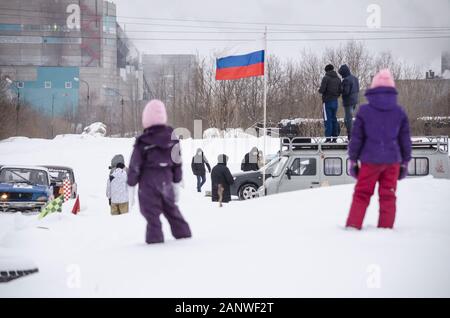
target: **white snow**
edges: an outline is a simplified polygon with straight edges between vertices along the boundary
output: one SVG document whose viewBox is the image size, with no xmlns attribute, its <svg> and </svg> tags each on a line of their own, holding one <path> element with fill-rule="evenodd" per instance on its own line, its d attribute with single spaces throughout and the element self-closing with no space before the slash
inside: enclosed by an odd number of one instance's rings
<svg viewBox="0 0 450 318">
<path fill-rule="evenodd" d="M 283 119 L 279 122 L 282 126 L 293 125 L 300 125 L 304 123 L 323 123 L 323 119 L 307 118 L 296 118 L 292 119 Z M 344 122 L 344 118 L 337 118 L 337 121 L 340 122 Z"/>
<path fill-rule="evenodd" d="M 107 126 L 104 124 L 100 122 L 96 122 L 84 128 L 83 133 L 81 134 L 85 135 L 98 136 L 104 137 L 106 134 L 107 130 Z"/>
<path fill-rule="evenodd" d="M 69 213 L 53 214 L 38 222 L 36 215 L 0 214 L 0 265 L 11 267 L 11 259 L 24 259 L 38 266 L 40 272 L 0 286 L 0 297 L 251 297 L 308 297 L 313 296 L 336 297 L 417 297 L 450 297 L 450 212 L 448 199 L 450 180 L 439 180 L 428 177 L 401 181 L 398 192 L 398 214 L 394 231 L 376 229 L 378 198 L 373 198 L 362 232 L 345 231 L 343 227 L 351 200 L 353 185 L 348 185 L 287 193 L 244 202 L 234 201 L 222 208 L 195 191 L 195 180 L 190 171 L 190 159 L 198 147 L 202 147 L 211 164 L 215 164 L 217 155 L 223 152 L 230 156 L 231 171 L 238 171 L 243 155 L 254 145 L 262 148 L 262 140 L 254 138 L 182 140 L 185 186 L 181 194 L 180 208 L 191 226 L 194 238 L 176 242 L 171 236 L 167 224 L 164 220 L 166 244 L 147 246 L 144 242 L 145 223 L 136 206 L 128 216 L 110 217 L 105 191 L 109 162 L 115 154 L 123 153 L 128 163 L 134 139 L 116 139 L 99 137 L 68 135 L 53 140 L 19 139 L 0 143 L 0 164 L 40 165 L 55 164 L 74 167 L 83 211 L 76 216 Z M 274 139 L 268 142 L 269 154 L 278 150 L 278 140 Z M 208 179 L 205 190 L 211 187 Z"/>
<path fill-rule="evenodd" d="M 203 138 L 206 139 L 227 138 L 249 138 L 256 137 L 257 134 L 255 129 L 251 129 L 251 128 L 247 131 L 245 131 L 241 128 L 229 128 L 225 130 L 221 130 L 217 128 L 207 128 L 203 133 Z"/>
</svg>

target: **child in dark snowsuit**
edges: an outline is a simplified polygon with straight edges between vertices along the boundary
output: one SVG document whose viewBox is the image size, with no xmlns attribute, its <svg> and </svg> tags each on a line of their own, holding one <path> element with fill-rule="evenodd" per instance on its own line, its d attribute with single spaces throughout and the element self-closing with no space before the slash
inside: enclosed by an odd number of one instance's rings
<svg viewBox="0 0 450 318">
<path fill-rule="evenodd" d="M 370 89 L 368 89 L 365 95 L 369 103 L 360 107 L 353 127 L 351 141 L 349 145 L 349 155 L 350 161 L 349 172 L 357 179 L 351 207 L 346 226 L 352 228 L 361 229 L 364 217 L 376 184 L 379 183 L 379 196 L 380 206 L 378 227 L 393 229 L 396 211 L 396 195 L 397 181 L 406 177 L 409 162 L 411 158 L 411 142 L 407 115 L 397 103 L 397 93 L 392 75 L 386 68 L 375 75 Z M 357 161 L 361 161 L 361 167 L 358 166 Z"/>
<path fill-rule="evenodd" d="M 167 114 L 164 104 L 158 100 L 152 100 L 145 107 L 142 118 L 144 130 L 143 134 L 137 138 L 129 167 L 128 184 L 133 187 L 139 182 L 139 200 L 141 212 L 147 221 L 146 242 L 150 244 L 155 243 L 162 243 L 164 239 L 160 215 L 163 214 L 169 222 L 173 236 L 177 239 L 187 238 L 191 237 L 190 227 L 181 214 L 177 206 L 179 185 L 182 179 L 181 160 L 179 141 L 173 134 L 173 129 L 167 125 Z"/>
</svg>

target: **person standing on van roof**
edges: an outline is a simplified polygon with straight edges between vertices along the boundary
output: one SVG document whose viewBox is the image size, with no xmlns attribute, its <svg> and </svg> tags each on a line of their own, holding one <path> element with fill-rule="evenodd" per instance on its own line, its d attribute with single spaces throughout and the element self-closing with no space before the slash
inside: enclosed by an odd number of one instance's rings
<svg viewBox="0 0 450 318">
<path fill-rule="evenodd" d="M 361 229 L 364 217 L 377 181 L 380 187 L 378 187 L 380 206 L 378 227 L 392 229 L 394 225 L 396 210 L 396 198 L 397 180 L 402 180 L 407 176 L 408 168 L 408 163 L 411 159 L 411 153 L 412 149 L 408 119 L 406 113 L 397 103 L 397 93 L 392 75 L 387 68 L 376 74 L 370 87 L 365 95 L 369 103 L 360 107 L 355 120 L 348 152 L 350 160 L 349 171 L 357 180 L 352 203 L 346 225 L 349 228 Z M 358 161 L 362 163 L 358 167 Z"/>
<path fill-rule="evenodd" d="M 336 117 L 338 108 L 338 99 L 341 94 L 341 81 L 336 72 L 333 65 L 329 64 L 325 67 L 325 75 L 323 78 L 318 92 L 322 94 L 323 106 L 323 112 L 325 128 L 325 136 L 327 137 L 326 142 L 335 142 L 337 139 L 329 137 L 337 137 L 339 134 L 340 128 Z"/>
<path fill-rule="evenodd" d="M 197 149 L 196 153 L 192 159 L 191 167 L 194 175 L 197 177 L 197 191 L 200 192 L 203 185 L 205 184 L 206 180 L 206 172 L 205 165 L 208 170 L 210 174 L 211 172 L 211 168 L 209 163 L 204 154 L 203 150 L 200 148 L 198 149 Z"/>
<path fill-rule="evenodd" d="M 258 159 L 260 153 L 257 147 L 253 147 L 249 153 L 245 154 L 244 158 L 241 164 L 241 170 L 245 172 L 248 171 L 255 171 L 259 170 Z"/>
<path fill-rule="evenodd" d="M 167 114 L 164 104 L 158 100 L 151 100 L 144 109 L 142 119 L 144 130 L 143 134 L 136 139 L 128 173 L 128 185 L 133 186 L 139 183 L 139 199 L 141 212 L 147 221 L 146 243 L 151 244 L 164 242 L 160 215 L 163 214 L 169 222 L 173 236 L 177 239 L 190 238 L 191 234 L 190 227 L 183 217 L 176 203 L 178 201 L 180 184 L 182 180 L 181 155 L 179 148 L 179 141 L 173 133 L 173 128 L 167 125 Z"/>
<path fill-rule="evenodd" d="M 351 132 L 353 121 L 353 114 L 359 101 L 359 90 L 360 90 L 358 78 L 351 74 L 349 67 L 345 64 L 340 67 L 338 73 L 343 77 L 342 84 L 342 99 L 345 112 L 345 120 L 344 120 L 347 131 L 347 135 L 349 140 L 351 139 Z"/>
</svg>

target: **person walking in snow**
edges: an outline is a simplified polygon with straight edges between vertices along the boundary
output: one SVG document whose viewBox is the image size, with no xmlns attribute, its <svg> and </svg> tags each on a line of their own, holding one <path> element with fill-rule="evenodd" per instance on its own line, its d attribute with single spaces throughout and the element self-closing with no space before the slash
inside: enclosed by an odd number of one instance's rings
<svg viewBox="0 0 450 318">
<path fill-rule="evenodd" d="M 338 99 L 341 94 L 341 81 L 336 72 L 333 65 L 329 64 L 325 68 L 326 73 L 322 80 L 321 85 L 319 89 L 319 93 L 322 94 L 323 108 L 323 112 L 325 128 L 325 136 L 327 137 L 326 142 L 336 142 L 335 136 L 336 138 L 339 134 L 340 128 L 336 117 L 338 108 Z"/>
<path fill-rule="evenodd" d="M 191 230 L 181 213 L 177 205 L 179 194 L 180 184 L 182 180 L 182 167 L 179 141 L 173 132 L 173 128 L 167 125 L 167 112 L 164 104 L 158 100 L 151 100 L 143 110 L 142 120 L 144 131 L 136 140 L 129 167 L 128 180 L 128 186 L 134 186 L 139 184 L 139 200 L 141 212 L 147 222 L 146 239 L 146 244 L 163 243 L 164 239 L 160 215 L 164 215 L 170 224 L 172 235 L 177 239 L 191 238 Z"/>
<path fill-rule="evenodd" d="M 227 203 L 231 201 L 231 194 L 230 187 L 234 182 L 232 174 L 227 166 L 228 158 L 225 154 L 218 155 L 218 164 L 213 168 L 211 174 L 212 192 L 212 201 L 214 202 Z M 221 196 L 222 200 L 219 200 Z"/>
<path fill-rule="evenodd" d="M 211 173 L 211 168 L 208 161 L 204 155 L 203 149 L 198 148 L 195 155 L 192 159 L 191 166 L 193 174 L 197 177 L 197 191 L 200 192 L 203 185 L 205 184 L 206 180 L 206 172 L 205 165 L 208 170 L 209 173 Z"/>
<path fill-rule="evenodd" d="M 259 170 L 258 161 L 259 151 L 257 147 L 253 147 L 250 151 L 249 153 L 245 154 L 244 158 L 241 164 L 241 170 L 245 172 L 248 171 L 255 171 Z"/>
<path fill-rule="evenodd" d="M 397 103 L 397 93 L 392 75 L 388 69 L 384 69 L 374 76 L 370 89 L 366 90 L 367 105 L 362 105 L 357 113 L 353 128 L 351 140 L 349 146 L 349 170 L 352 176 L 357 179 L 352 202 L 346 225 L 349 228 L 361 229 L 364 217 L 376 184 L 378 182 L 379 201 L 380 205 L 378 227 L 392 229 L 394 225 L 396 210 L 396 197 L 397 181 L 406 178 L 408 171 L 408 163 L 411 158 L 411 142 L 408 119 L 406 113 Z"/>
<path fill-rule="evenodd" d="M 115 168 L 109 176 L 107 183 L 106 195 L 108 197 L 112 215 L 118 215 L 125 214 L 129 212 L 129 202 L 127 180 L 127 174 L 124 163 L 120 162 L 116 164 Z"/>
<path fill-rule="evenodd" d="M 359 90 L 360 90 L 358 78 L 351 74 L 349 67 L 345 64 L 339 68 L 338 73 L 343 77 L 342 84 L 342 97 L 343 105 L 345 112 L 345 118 L 344 120 L 347 131 L 347 135 L 349 140 L 351 139 L 351 133 L 353 122 L 353 115 L 357 105 L 359 101 Z"/>
</svg>

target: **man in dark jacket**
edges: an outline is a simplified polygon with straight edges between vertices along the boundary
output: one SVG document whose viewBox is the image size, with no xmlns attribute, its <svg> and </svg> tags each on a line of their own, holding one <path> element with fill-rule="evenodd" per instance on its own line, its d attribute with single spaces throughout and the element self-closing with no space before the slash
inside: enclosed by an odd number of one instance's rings
<svg viewBox="0 0 450 318">
<path fill-rule="evenodd" d="M 345 125 L 347 130 L 347 134 L 350 141 L 351 136 L 351 132 L 353 124 L 353 114 L 359 101 L 359 90 L 360 90 L 358 78 L 351 74 L 349 67 L 345 64 L 340 67 L 338 72 L 343 77 L 342 86 L 342 96 L 343 104 L 345 112 Z"/>
<path fill-rule="evenodd" d="M 193 173 L 197 178 L 197 191 L 200 192 L 202 187 L 206 181 L 206 173 L 205 164 L 210 174 L 211 172 L 211 168 L 208 161 L 204 155 L 203 150 L 199 148 L 196 153 L 192 160 L 191 166 Z"/>
<path fill-rule="evenodd" d="M 241 164 L 241 170 L 245 172 L 248 171 L 255 171 L 259 170 L 258 159 L 258 157 L 259 151 L 257 147 L 253 147 L 250 152 L 245 155 L 243 160 Z"/>
<path fill-rule="evenodd" d="M 228 157 L 224 154 L 218 155 L 218 164 L 213 168 L 211 173 L 212 191 L 212 202 L 219 202 L 219 192 L 218 194 L 219 185 L 221 185 L 223 189 L 223 195 L 222 202 L 226 203 L 231 201 L 231 196 L 230 187 L 234 182 L 233 176 L 227 166 Z"/>
<path fill-rule="evenodd" d="M 323 105 L 324 122 L 325 126 L 325 135 L 327 138 L 327 142 L 332 142 L 336 139 L 328 137 L 337 137 L 339 134 L 339 128 L 336 115 L 338 107 L 338 99 L 341 94 L 341 81 L 337 74 L 334 70 L 334 65 L 328 64 L 325 68 L 326 73 L 322 80 L 321 85 L 319 91 L 322 95 Z"/>
</svg>

